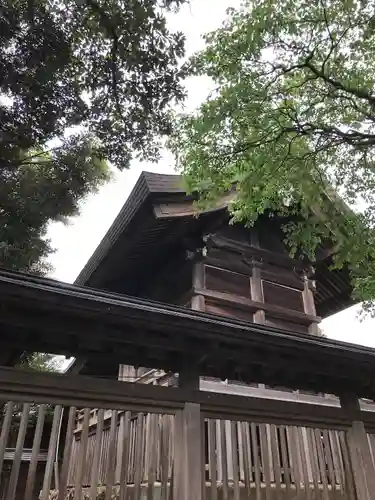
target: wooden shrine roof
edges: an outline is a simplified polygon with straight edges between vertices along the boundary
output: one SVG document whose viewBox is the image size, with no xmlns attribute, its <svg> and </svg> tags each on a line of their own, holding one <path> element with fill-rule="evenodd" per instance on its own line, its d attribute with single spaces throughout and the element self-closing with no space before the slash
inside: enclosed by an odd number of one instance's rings
<svg viewBox="0 0 375 500">
<path fill-rule="evenodd" d="M 13 349 L 54 353 L 83 358 L 88 357 L 98 363 L 125 364 L 154 367 L 169 371 L 178 372 L 188 359 L 190 364 L 196 364 L 201 375 L 296 388 L 339 394 L 343 391 L 353 391 L 360 397 L 375 398 L 375 350 L 368 348 L 308 335 L 290 333 L 279 329 L 198 312 L 183 308 L 134 298 L 8 271 L 0 271 L 0 298 L 1 302 L 0 329 L 1 354 Z"/>
<path fill-rule="evenodd" d="M 165 266 L 172 253 L 177 251 L 178 245 L 184 237 L 191 236 L 211 229 L 220 222 L 229 218 L 224 204 L 216 210 L 207 211 L 196 217 L 192 205 L 192 201 L 183 190 L 181 177 L 176 175 L 168 175 L 143 172 L 126 202 L 105 236 L 77 278 L 76 284 L 90 286 L 142 297 L 143 290 L 155 269 Z M 353 303 L 351 296 L 352 288 L 347 270 L 334 271 L 330 269 L 331 262 L 328 258 L 318 262 L 316 266 L 316 274 L 317 290 L 315 299 L 318 316 L 324 318 L 341 310 Z"/>
</svg>

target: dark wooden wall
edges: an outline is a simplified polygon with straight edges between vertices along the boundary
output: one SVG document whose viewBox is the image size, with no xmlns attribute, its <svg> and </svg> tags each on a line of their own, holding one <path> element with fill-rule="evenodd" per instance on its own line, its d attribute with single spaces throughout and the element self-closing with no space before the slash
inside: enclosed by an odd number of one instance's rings
<svg viewBox="0 0 375 500">
<path fill-rule="evenodd" d="M 261 323 L 303 333 L 317 333 L 319 320 L 316 316 L 313 293 L 313 281 L 309 279 L 307 266 L 301 262 L 291 259 L 283 243 L 283 236 L 277 223 L 265 220 L 252 229 L 241 226 L 227 226 L 206 238 L 206 247 L 201 258 L 195 264 L 195 271 L 193 271 L 193 291 L 192 308 L 207 312 L 233 317 L 247 321 Z"/>
<path fill-rule="evenodd" d="M 313 292 L 313 282 L 309 277 L 307 265 L 300 261 L 291 259 L 284 245 L 280 224 L 277 220 L 262 218 L 254 228 L 247 228 L 242 225 L 233 225 L 227 224 L 209 235 L 194 236 L 195 251 L 191 240 L 187 248 L 182 241 L 169 254 L 167 261 L 156 270 L 143 294 L 145 298 L 181 305 L 205 312 L 233 317 L 246 321 L 261 323 L 296 332 L 317 334 L 319 319 L 316 315 Z"/>
</svg>

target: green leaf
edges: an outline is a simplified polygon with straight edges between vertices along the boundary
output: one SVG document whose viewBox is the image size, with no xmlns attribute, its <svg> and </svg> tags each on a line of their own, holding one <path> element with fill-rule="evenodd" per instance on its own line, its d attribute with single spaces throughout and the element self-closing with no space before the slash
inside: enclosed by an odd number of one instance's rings
<svg viewBox="0 0 375 500">
<path fill-rule="evenodd" d="M 298 215 L 297 222 L 284 228 L 286 241 L 292 254 L 301 252 L 313 258 L 318 244 L 329 238 L 337 250 L 335 266 L 348 266 L 354 281 L 356 296 L 365 301 L 368 310 L 374 306 L 375 290 L 374 241 L 375 217 L 375 96 L 374 87 L 375 61 L 374 0 L 363 2 L 332 0 L 328 2 L 314 2 L 303 0 L 247 0 L 241 9 L 231 10 L 222 27 L 206 36 L 206 47 L 191 60 L 193 72 L 212 77 L 217 90 L 193 114 L 182 114 L 176 117 L 169 148 L 178 156 L 181 169 L 190 188 L 212 203 L 227 190 L 230 183 L 237 182 L 237 199 L 231 206 L 233 220 L 252 224 L 263 212 L 285 213 L 285 204 Z M 358 204 L 365 208 L 361 213 L 349 211 L 348 205 L 356 210 Z"/>
</svg>

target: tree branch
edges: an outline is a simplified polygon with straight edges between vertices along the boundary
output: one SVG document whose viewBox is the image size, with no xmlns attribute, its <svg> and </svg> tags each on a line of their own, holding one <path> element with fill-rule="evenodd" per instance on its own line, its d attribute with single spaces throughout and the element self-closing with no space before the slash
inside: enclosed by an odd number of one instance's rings
<svg viewBox="0 0 375 500">
<path fill-rule="evenodd" d="M 333 45 L 335 42 L 335 41 L 332 34 L 330 30 L 329 23 L 327 16 L 327 13 L 324 0 L 320 0 L 321 8 L 322 6 L 323 15 L 327 31 L 332 42 Z"/>
<path fill-rule="evenodd" d="M 359 98 L 367 100 L 375 109 L 375 96 L 371 94 L 369 90 L 361 89 L 347 86 L 340 82 L 330 77 L 313 65 L 310 59 L 307 58 L 301 66 L 305 66 L 318 77 L 336 89 L 342 90 Z"/>
<path fill-rule="evenodd" d="M 118 114 L 121 119 L 123 119 L 119 97 L 118 93 L 117 70 L 117 56 L 118 52 L 119 38 L 111 19 L 103 8 L 94 0 L 85 0 L 87 5 L 91 7 L 99 16 L 105 28 L 111 33 L 112 37 L 112 43 L 110 64 L 111 70 L 111 87 L 115 102 L 116 109 Z"/>
</svg>

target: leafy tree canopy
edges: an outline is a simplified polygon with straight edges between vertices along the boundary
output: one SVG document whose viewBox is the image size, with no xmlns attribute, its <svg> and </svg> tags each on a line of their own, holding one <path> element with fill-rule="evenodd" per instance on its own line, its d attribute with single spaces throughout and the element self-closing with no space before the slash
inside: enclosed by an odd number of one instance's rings
<svg viewBox="0 0 375 500">
<path fill-rule="evenodd" d="M 334 239 L 337 251 L 336 266 L 349 263 L 361 299 L 367 300 L 375 298 L 374 232 L 375 211 L 375 2 L 358 0 L 247 0 L 240 10 L 228 10 L 228 17 L 220 29 L 206 36 L 206 48 L 191 60 L 191 74 L 211 76 L 216 88 L 195 113 L 177 117 L 171 146 L 183 171 L 189 188 L 198 190 L 203 201 L 210 202 L 236 183 L 238 197 L 231 207 L 234 220 L 244 220 L 251 224 L 264 211 L 283 212 L 285 205 L 296 207 L 302 220 L 285 228 L 286 238 L 292 252 L 301 247 L 312 256 L 317 244 L 329 237 Z M 336 192 L 350 206 L 361 206 L 361 215 L 355 215 L 338 199 Z"/>
<path fill-rule="evenodd" d="M 98 138 L 103 154 L 120 167 L 128 164 L 133 150 L 153 159 L 157 150 L 154 136 L 169 131 L 168 107 L 171 101 L 183 97 L 180 82 L 182 74 L 177 65 L 177 58 L 183 54 L 183 36 L 179 33 L 170 34 L 161 7 L 179 6 L 184 0 L 5 0 L 2 5 L 0 20 L 0 91 L 11 100 L 12 106 L 1 108 L 2 136 L 2 156 L 6 162 L 6 151 L 13 158 L 12 150 L 16 147 L 26 150 L 33 148 L 62 133 L 67 126 L 82 125 Z"/>
<path fill-rule="evenodd" d="M 97 156 L 90 140 L 86 136 L 74 137 L 64 141 L 63 145 L 54 151 L 48 152 L 42 149 L 23 153 L 19 151 L 20 164 L 13 168 L 3 167 L 0 171 L 0 260 L 1 266 L 18 271 L 26 271 L 43 274 L 50 269 L 46 259 L 53 250 L 46 236 L 49 221 L 64 221 L 64 218 L 74 215 L 78 212 L 80 200 L 110 177 L 107 163 Z"/>
<path fill-rule="evenodd" d="M 47 353 L 42 353 L 36 352 L 29 354 L 24 354 L 21 358 L 18 367 L 27 369 L 32 371 L 51 372 L 56 372 L 60 371 L 61 367 L 61 363 L 59 359 L 55 355 Z"/>
<path fill-rule="evenodd" d="M 48 222 L 63 219 L 77 213 L 81 199 L 109 178 L 108 159 L 120 168 L 127 167 L 133 155 L 153 160 L 158 158 L 159 137 L 170 132 L 170 105 L 184 96 L 180 82 L 183 75 L 177 60 L 183 53 L 184 38 L 181 34 L 168 32 L 163 8 L 178 8 L 185 0 L 4 0 L 0 6 L 0 265 L 17 270 L 46 271 L 45 258 L 52 249 L 45 239 Z M 67 127 L 73 133 L 63 138 Z"/>
</svg>

